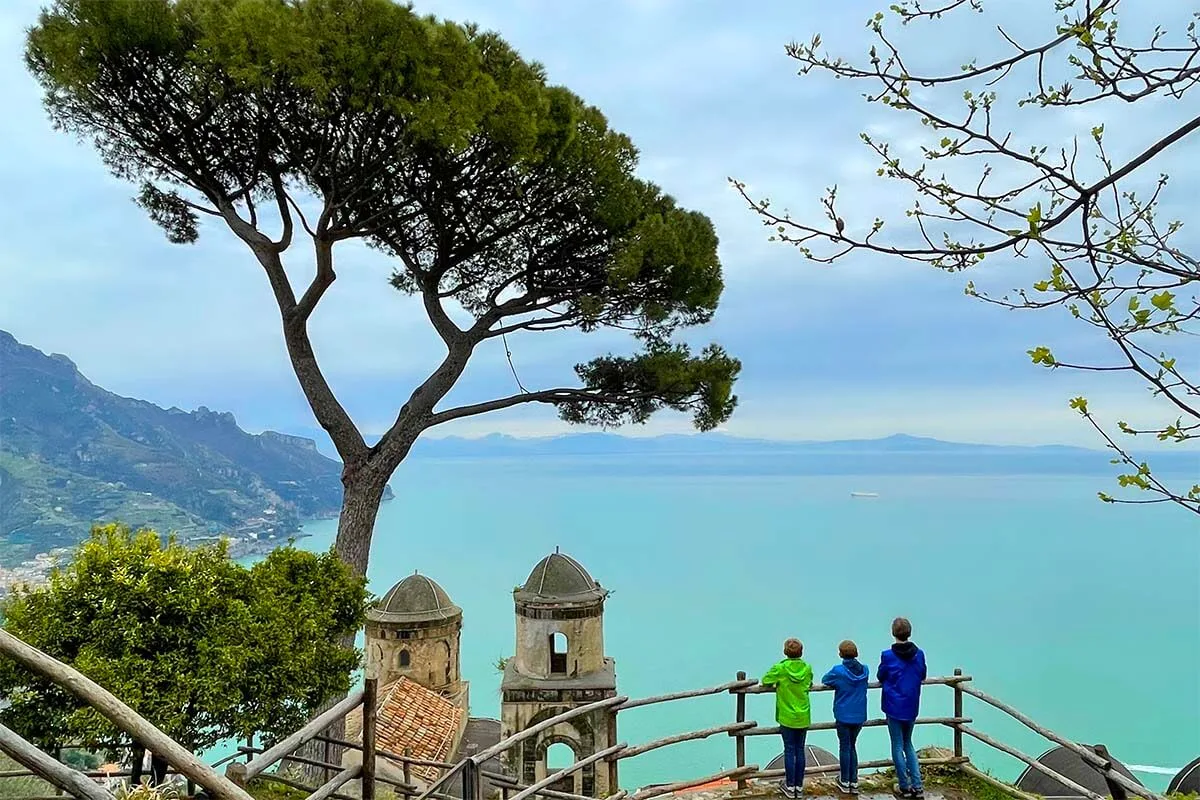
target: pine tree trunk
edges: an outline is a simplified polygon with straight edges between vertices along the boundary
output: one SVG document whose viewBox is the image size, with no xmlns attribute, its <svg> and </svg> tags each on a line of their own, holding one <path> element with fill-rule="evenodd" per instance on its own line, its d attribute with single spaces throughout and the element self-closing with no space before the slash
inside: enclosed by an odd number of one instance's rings
<svg viewBox="0 0 1200 800">
<path fill-rule="evenodd" d="M 358 469 L 345 469 L 343 474 L 344 494 L 335 547 L 336 554 L 357 576 L 366 574 L 375 521 L 387 482 L 387 476 L 365 467 Z M 344 748 L 315 741 L 304 745 L 296 754 L 309 759 L 340 765 Z M 309 765 L 301 765 L 305 783 L 315 787 L 327 780 L 325 769 Z M 345 739 L 345 721 L 339 721 L 324 731 L 325 736 L 336 739 Z M 329 698 L 312 716 L 318 715 L 342 700 L 344 696 Z M 342 641 L 345 646 L 352 647 L 354 643 L 354 633 Z"/>
<path fill-rule="evenodd" d="M 362 470 L 344 478 L 345 489 L 335 545 L 335 550 L 340 559 L 358 575 L 366 574 L 375 521 L 382 499 L 387 480 Z"/>
</svg>

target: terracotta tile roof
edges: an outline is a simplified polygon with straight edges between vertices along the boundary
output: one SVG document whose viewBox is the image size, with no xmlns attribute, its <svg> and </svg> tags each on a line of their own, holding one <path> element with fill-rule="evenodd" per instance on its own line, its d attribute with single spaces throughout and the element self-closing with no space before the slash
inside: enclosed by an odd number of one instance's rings
<svg viewBox="0 0 1200 800">
<path fill-rule="evenodd" d="M 379 690 L 376 739 L 378 748 L 401 755 L 409 748 L 413 758 L 432 761 L 451 762 L 466 722 L 466 711 L 438 694 L 404 677 Z M 357 709 L 346 718 L 346 734 L 350 740 L 361 743 L 362 721 L 361 710 Z M 429 783 L 440 777 L 442 771 L 437 768 L 414 765 L 411 769 L 413 777 Z"/>
<path fill-rule="evenodd" d="M 683 796 L 700 792 L 736 785 L 736 781 L 726 778 L 711 781 L 707 783 L 673 792 L 673 796 Z"/>
</svg>

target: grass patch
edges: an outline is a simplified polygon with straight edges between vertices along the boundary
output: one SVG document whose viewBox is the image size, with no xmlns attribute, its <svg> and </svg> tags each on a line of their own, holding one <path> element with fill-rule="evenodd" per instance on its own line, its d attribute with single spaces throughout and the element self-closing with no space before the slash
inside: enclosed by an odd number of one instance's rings
<svg viewBox="0 0 1200 800">
<path fill-rule="evenodd" d="M 929 771 L 938 770 L 938 774 L 930 782 L 940 787 L 951 790 L 963 796 L 978 800 L 1014 800 L 1013 796 L 982 780 L 959 770 L 948 767 L 930 767 Z"/>
</svg>

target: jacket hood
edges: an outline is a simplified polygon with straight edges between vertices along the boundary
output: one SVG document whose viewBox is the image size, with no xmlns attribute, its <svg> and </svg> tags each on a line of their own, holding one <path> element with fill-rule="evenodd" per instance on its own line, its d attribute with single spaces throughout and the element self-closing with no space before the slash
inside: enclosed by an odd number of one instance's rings
<svg viewBox="0 0 1200 800">
<path fill-rule="evenodd" d="M 855 658 L 843 659 L 843 665 L 851 681 L 856 682 L 866 682 L 869 678 L 870 673 L 866 666 Z"/>
<path fill-rule="evenodd" d="M 782 671 L 791 679 L 795 681 L 802 681 L 806 674 L 811 674 L 811 667 L 801 658 L 795 658 L 793 659 L 786 659 L 780 663 Z"/>
<path fill-rule="evenodd" d="M 910 641 L 894 643 L 891 647 L 891 651 L 899 658 L 906 661 L 912 660 L 918 651 L 918 647 Z"/>
</svg>

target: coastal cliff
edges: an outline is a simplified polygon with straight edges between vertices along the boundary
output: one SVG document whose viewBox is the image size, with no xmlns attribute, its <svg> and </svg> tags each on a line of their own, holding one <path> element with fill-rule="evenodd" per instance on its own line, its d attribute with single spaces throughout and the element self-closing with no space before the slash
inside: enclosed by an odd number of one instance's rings
<svg viewBox="0 0 1200 800">
<path fill-rule="evenodd" d="M 241 429 L 232 414 L 201 407 L 191 413 L 117 395 L 92 384 L 65 355 L 46 355 L 0 330 L 0 563 L 11 564 L 82 540 L 94 523 L 113 520 L 173 533 L 190 542 L 229 536 L 235 555 L 266 551 L 298 533 L 303 520 L 337 515 L 342 500 L 341 464 L 321 454 L 312 440 L 269 431 L 254 435 Z"/>
</svg>

